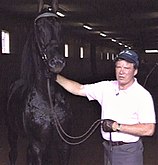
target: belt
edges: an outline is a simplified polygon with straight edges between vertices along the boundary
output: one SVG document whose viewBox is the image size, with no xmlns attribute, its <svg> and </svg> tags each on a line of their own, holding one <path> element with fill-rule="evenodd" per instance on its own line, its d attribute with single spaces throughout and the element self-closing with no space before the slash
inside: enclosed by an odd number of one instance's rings
<svg viewBox="0 0 158 165">
<path fill-rule="evenodd" d="M 126 144 L 130 144 L 129 143 L 121 141 L 115 141 L 117 142 L 105 140 L 108 144 L 108 145 L 117 146 Z"/>
</svg>

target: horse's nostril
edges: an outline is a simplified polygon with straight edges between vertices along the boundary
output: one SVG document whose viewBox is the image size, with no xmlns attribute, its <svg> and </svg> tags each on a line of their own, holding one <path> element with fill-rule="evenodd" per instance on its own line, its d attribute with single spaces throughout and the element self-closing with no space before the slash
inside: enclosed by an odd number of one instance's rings
<svg viewBox="0 0 158 165">
<path fill-rule="evenodd" d="M 56 63 L 54 59 L 51 60 L 50 59 L 48 63 L 50 67 L 53 67 L 55 64 Z"/>
<path fill-rule="evenodd" d="M 48 61 L 50 67 L 53 67 L 57 65 L 61 65 L 61 66 L 65 65 L 65 61 L 64 58 L 62 58 L 56 59 L 58 58 L 54 58 L 50 60 L 49 59 L 49 63 Z"/>
</svg>

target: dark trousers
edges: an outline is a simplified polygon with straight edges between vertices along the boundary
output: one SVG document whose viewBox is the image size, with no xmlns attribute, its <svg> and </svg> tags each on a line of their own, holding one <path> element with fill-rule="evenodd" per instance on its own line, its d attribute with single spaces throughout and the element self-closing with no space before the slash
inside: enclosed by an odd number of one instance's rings
<svg viewBox="0 0 158 165">
<path fill-rule="evenodd" d="M 112 146 L 112 147 L 105 141 L 103 142 L 104 150 L 104 165 L 143 165 L 143 149 L 144 151 L 143 145 L 141 140 L 138 141 L 134 143 L 130 143 L 116 146 Z"/>
</svg>

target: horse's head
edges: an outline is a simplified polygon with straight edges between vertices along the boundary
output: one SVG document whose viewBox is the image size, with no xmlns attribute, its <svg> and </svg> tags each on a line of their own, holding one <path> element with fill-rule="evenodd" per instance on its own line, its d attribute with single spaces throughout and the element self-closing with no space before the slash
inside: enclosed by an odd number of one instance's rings
<svg viewBox="0 0 158 165">
<path fill-rule="evenodd" d="M 65 61 L 63 55 L 60 50 L 60 33 L 59 33 L 61 28 L 59 23 L 58 21 L 58 17 L 55 13 L 51 12 L 53 11 L 51 7 L 47 7 L 49 8 L 44 9 L 36 18 L 34 22 L 35 34 L 35 38 L 37 45 L 39 51 L 40 57 L 44 62 L 46 65 L 47 70 L 54 73 L 58 73 L 61 72 L 65 65 Z"/>
</svg>

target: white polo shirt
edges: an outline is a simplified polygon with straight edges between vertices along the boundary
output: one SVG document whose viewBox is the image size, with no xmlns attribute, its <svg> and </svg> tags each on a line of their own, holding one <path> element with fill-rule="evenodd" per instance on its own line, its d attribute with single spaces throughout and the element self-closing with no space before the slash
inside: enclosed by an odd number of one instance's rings
<svg viewBox="0 0 158 165">
<path fill-rule="evenodd" d="M 116 121 L 121 124 L 127 124 L 148 123 L 156 123 L 156 119 L 155 114 L 153 100 L 151 94 L 143 87 L 138 83 L 136 79 L 135 80 L 135 81 L 128 89 L 124 90 L 119 90 L 117 81 L 102 81 L 94 84 L 90 84 L 84 85 L 85 93 L 89 100 L 97 100 L 100 104 L 102 108 L 101 118 L 104 119 L 111 119 Z M 120 132 L 112 132 L 112 141 L 134 142 L 136 142 L 139 138 L 140 137 Z M 110 134 L 106 132 L 104 132 L 101 127 L 101 129 L 102 135 L 104 139 L 109 140 L 110 140 Z"/>
</svg>

